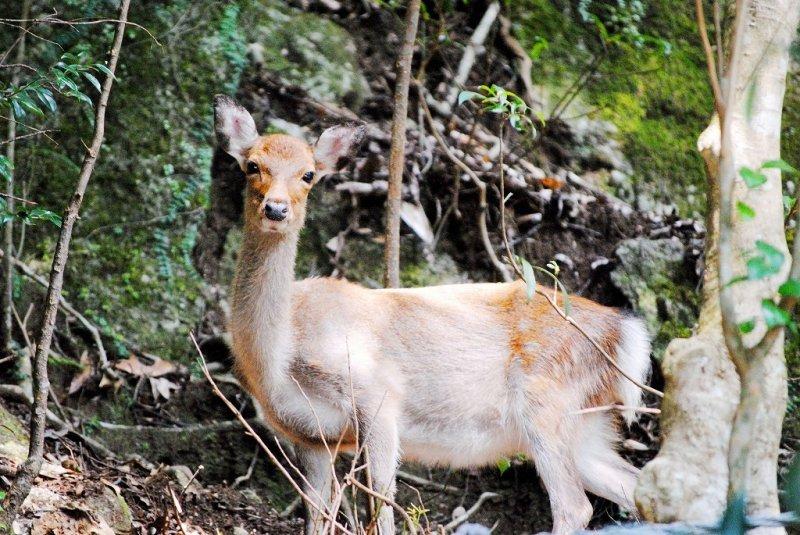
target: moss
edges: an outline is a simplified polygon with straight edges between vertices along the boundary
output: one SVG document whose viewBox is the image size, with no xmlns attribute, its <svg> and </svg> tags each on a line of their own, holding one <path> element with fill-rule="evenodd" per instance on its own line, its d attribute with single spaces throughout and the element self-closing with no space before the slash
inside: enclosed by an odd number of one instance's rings
<svg viewBox="0 0 800 535">
<path fill-rule="evenodd" d="M 569 85 L 585 71 L 594 54 L 604 56 L 592 81 L 580 97 L 583 108 L 611 121 L 617 126 L 625 154 L 633 166 L 637 191 L 663 202 L 674 202 L 682 214 L 689 215 L 703 210 L 704 197 L 692 193 L 705 182 L 702 162 L 694 147 L 697 135 L 704 129 L 713 109 L 701 48 L 695 40 L 696 28 L 692 13 L 681 0 L 650 1 L 647 15 L 639 26 L 641 33 L 668 40 L 672 51 L 666 56 L 654 47 L 612 46 L 603 53 L 594 26 L 581 23 L 570 2 L 526 0 L 511 4 L 516 34 L 529 49 L 538 37 L 544 37 L 550 44 L 534 65 L 537 81 L 546 85 L 545 92 L 551 93 L 551 100 L 558 100 Z"/>
</svg>

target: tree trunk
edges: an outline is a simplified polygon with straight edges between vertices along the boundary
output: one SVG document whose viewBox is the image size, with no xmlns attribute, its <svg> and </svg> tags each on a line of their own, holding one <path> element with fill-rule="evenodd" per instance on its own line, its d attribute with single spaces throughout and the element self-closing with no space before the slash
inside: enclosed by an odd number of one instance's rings
<svg viewBox="0 0 800 535">
<path fill-rule="evenodd" d="M 386 205 L 386 230 L 384 256 L 384 287 L 399 287 L 400 225 L 400 217 L 402 182 L 405 160 L 406 128 L 411 66 L 419 16 L 420 0 L 410 0 L 407 7 L 405 22 L 405 35 L 397 63 L 397 78 L 394 96 L 394 104 L 389 166 L 388 191 Z"/>
<path fill-rule="evenodd" d="M 4 248 L 8 253 L 3 261 L 3 288 L 0 297 L 0 347 L 0 354 L 5 355 L 10 354 L 12 347 L 13 315 L 13 291 L 14 269 L 13 261 L 14 247 L 13 221 L 7 221 L 4 227 Z M 21 10 L 20 30 L 14 62 L 17 66 L 24 63 L 27 33 L 27 22 L 30 12 L 32 0 L 24 0 Z M 17 134 L 16 127 L 17 123 L 12 110 L 8 110 L 9 117 L 7 133 L 6 158 L 13 167 L 15 161 L 16 138 Z M 13 213 L 15 209 L 15 183 L 14 176 L 15 172 L 12 166 L 6 186 L 6 208 L 8 212 Z M 19 82 L 20 67 L 12 67 L 12 73 L 10 85 L 15 87 Z"/>
<path fill-rule="evenodd" d="M 677 521 L 694 522 L 713 522 L 719 519 L 726 507 L 728 488 L 728 448 L 739 391 L 739 380 L 734 367 L 725 350 L 719 302 L 718 256 L 719 228 L 719 165 L 720 131 L 719 122 L 716 116 L 698 139 L 698 149 L 705 160 L 708 181 L 705 256 L 702 303 L 696 333 L 688 339 L 674 339 L 668 346 L 661 363 L 665 379 L 665 396 L 661 408 L 661 447 L 657 456 L 643 468 L 635 494 L 637 506 L 647 521 L 664 523 Z"/>
<path fill-rule="evenodd" d="M 93 139 L 85 157 L 73 195 L 65 211 L 51 269 L 42 327 L 36 346 L 33 375 L 34 393 L 34 403 L 31 409 L 29 450 L 27 459 L 19 468 L 3 504 L 3 515 L 6 521 L 6 525 L 10 525 L 28 494 L 34 479 L 39 473 L 43 459 L 49 385 L 47 363 L 57 316 L 72 233 L 89 180 L 93 172 L 104 138 L 105 114 L 126 24 L 130 0 L 121 0 L 118 23 L 108 65 L 111 74 L 106 76 L 96 108 Z"/>
<path fill-rule="evenodd" d="M 751 0 L 738 3 L 724 105 L 725 116 L 722 126 L 720 163 L 721 199 L 720 251 L 721 309 L 726 343 L 742 383 L 740 401 L 733 427 L 729 452 L 730 494 L 746 494 L 749 514 L 773 514 L 779 511 L 776 468 L 782 422 L 786 407 L 787 389 L 782 331 L 765 339 L 768 328 L 762 317 L 761 300 L 774 298 L 778 285 L 785 280 L 789 267 L 789 255 L 784 229 L 781 178 L 777 169 L 762 169 L 768 182 L 756 188 L 748 188 L 738 174 L 743 167 L 759 170 L 764 162 L 780 158 L 781 117 L 789 59 L 789 47 L 794 37 L 800 15 L 800 2 L 796 0 Z M 726 285 L 737 276 L 748 273 L 746 264 L 760 239 L 784 254 L 785 261 L 779 273 L 773 276 Z M 744 202 L 754 210 L 755 218 L 743 218 L 733 207 Z M 747 334 L 740 334 L 738 325 L 755 319 L 755 327 Z"/>
</svg>

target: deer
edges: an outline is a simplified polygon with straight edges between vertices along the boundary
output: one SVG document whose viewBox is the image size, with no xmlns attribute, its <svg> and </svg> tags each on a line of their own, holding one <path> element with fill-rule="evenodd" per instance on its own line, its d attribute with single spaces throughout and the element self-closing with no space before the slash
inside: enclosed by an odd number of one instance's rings
<svg viewBox="0 0 800 535">
<path fill-rule="evenodd" d="M 369 289 L 334 277 L 295 280 L 295 259 L 300 230 L 304 226 L 309 191 L 325 176 L 341 171 L 352 159 L 365 134 L 365 125 L 342 124 L 324 130 L 313 146 L 301 139 L 282 134 L 259 135 L 252 115 L 234 100 L 221 95 L 214 98 L 215 129 L 219 146 L 236 160 L 246 177 L 243 219 L 244 233 L 232 286 L 228 328 L 236 369 L 245 389 L 255 398 L 269 427 L 294 445 L 306 492 L 306 534 L 320 534 L 330 528 L 324 514 L 332 499 L 332 454 L 328 445 L 337 445 L 340 452 L 366 450 L 373 490 L 392 501 L 395 491 L 395 473 L 401 460 L 454 468 L 483 467 L 520 453 L 531 459 L 549 497 L 555 534 L 567 534 L 587 527 L 593 513 L 587 491 L 635 513 L 633 494 L 639 471 L 617 452 L 622 424 L 631 424 L 642 401 L 642 391 L 614 367 L 640 382 L 647 380 L 650 366 L 650 340 L 644 322 L 629 313 L 576 296 L 571 297 L 571 316 L 614 361 L 616 366 L 537 294 L 528 299 L 524 282 L 460 284 L 401 289 Z M 382 535 L 395 534 L 393 508 L 383 502 L 377 513 L 377 528 Z M 619 404 L 621 411 L 584 411 L 584 409 Z"/>
</svg>

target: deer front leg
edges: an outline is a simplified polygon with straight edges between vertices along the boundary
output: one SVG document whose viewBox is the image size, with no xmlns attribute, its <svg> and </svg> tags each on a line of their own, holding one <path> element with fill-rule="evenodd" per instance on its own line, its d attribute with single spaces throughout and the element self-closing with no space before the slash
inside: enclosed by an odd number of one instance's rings
<svg viewBox="0 0 800 535">
<path fill-rule="evenodd" d="M 397 426 L 395 421 L 389 418 L 374 418 L 371 424 L 365 429 L 366 435 L 364 439 L 366 454 L 373 490 L 385 497 L 393 501 L 395 490 L 395 475 L 399 459 L 399 442 Z M 394 535 L 395 531 L 393 506 L 383 503 L 378 513 L 378 534 L 383 535 Z"/>
<path fill-rule="evenodd" d="M 296 452 L 297 458 L 306 479 L 303 483 L 303 489 L 307 496 L 314 501 L 313 505 L 306 502 L 306 535 L 321 535 L 329 529 L 330 523 L 319 510 L 330 511 L 332 498 L 332 475 L 331 456 L 325 448 L 313 448 L 302 446 L 296 446 Z"/>
</svg>

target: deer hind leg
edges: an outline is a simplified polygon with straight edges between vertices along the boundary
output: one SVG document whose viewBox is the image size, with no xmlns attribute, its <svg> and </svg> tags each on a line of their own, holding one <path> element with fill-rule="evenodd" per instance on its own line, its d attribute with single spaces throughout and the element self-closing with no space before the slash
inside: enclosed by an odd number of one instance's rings
<svg viewBox="0 0 800 535">
<path fill-rule="evenodd" d="M 305 477 L 303 484 L 303 489 L 307 496 L 314 501 L 313 505 L 306 502 L 306 535 L 321 535 L 330 529 L 330 523 L 319 510 L 327 511 L 331 510 L 333 475 L 331 461 L 331 456 L 325 448 L 313 448 L 302 446 L 295 446 L 297 459 Z"/>
<path fill-rule="evenodd" d="M 584 490 L 583 484 L 572 452 L 573 443 L 570 434 L 571 423 L 567 419 L 566 412 L 555 412 L 548 410 L 544 415 L 539 407 L 527 427 L 527 433 L 531 446 L 531 452 L 537 472 L 547 490 L 553 518 L 553 533 L 559 535 L 572 533 L 578 530 L 585 528 L 591 518 L 593 510 Z"/>
<path fill-rule="evenodd" d="M 581 424 L 581 433 L 575 453 L 575 460 L 584 488 L 591 493 L 614 502 L 627 511 L 635 513 L 634 492 L 637 481 L 639 470 L 625 460 L 615 451 L 614 444 L 618 439 L 614 430 L 614 424 L 609 414 L 584 415 Z"/>
</svg>

